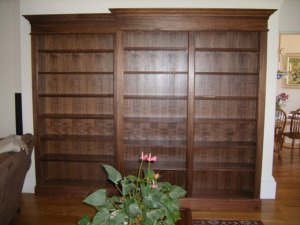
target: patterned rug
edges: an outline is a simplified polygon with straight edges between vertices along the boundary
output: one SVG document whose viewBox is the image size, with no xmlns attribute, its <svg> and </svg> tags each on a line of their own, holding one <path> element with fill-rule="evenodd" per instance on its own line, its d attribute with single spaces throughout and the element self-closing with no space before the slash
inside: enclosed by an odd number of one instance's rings
<svg viewBox="0 0 300 225">
<path fill-rule="evenodd" d="M 262 225 L 264 224 L 260 221 L 257 221 L 241 220 L 193 220 L 193 225 Z"/>
</svg>

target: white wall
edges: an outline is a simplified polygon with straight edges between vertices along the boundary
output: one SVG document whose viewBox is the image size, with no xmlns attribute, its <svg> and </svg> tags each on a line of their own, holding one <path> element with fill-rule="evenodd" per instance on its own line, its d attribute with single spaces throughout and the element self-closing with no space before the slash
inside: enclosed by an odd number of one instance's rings
<svg viewBox="0 0 300 225">
<path fill-rule="evenodd" d="M 15 107 L 14 94 L 21 91 L 20 74 L 20 34 L 19 25 L 20 21 L 19 18 L 20 8 L 18 0 L 1 0 L 0 3 L 0 70 L 0 137 L 6 136 L 10 134 L 16 134 L 15 123 Z"/>
<path fill-rule="evenodd" d="M 160 8 L 164 7 L 171 8 L 267 8 L 278 9 L 281 5 L 283 0 L 229 0 L 184 0 L 167 0 L 163 1 L 159 0 L 155 0 L 151 1 L 147 0 L 85 0 L 20 0 L 21 4 L 21 15 L 32 14 L 48 14 L 71 13 L 97 13 L 108 12 L 108 8 Z M 268 48 L 267 79 L 268 83 L 266 97 L 266 109 L 265 130 L 270 132 L 266 132 L 264 138 L 263 168 L 262 179 L 262 187 L 261 198 L 274 198 L 276 185 L 272 175 L 272 165 L 273 151 L 273 131 L 274 123 L 273 116 L 275 112 L 274 103 L 276 88 L 276 78 L 274 74 L 277 70 L 277 57 L 278 31 L 278 23 L 279 13 L 277 12 L 271 16 L 269 23 Z M 31 89 L 29 88 L 31 80 L 30 45 L 30 24 L 23 18 L 21 18 L 21 47 L 22 69 L 22 91 L 27 99 L 23 99 L 26 125 L 24 123 L 24 129 L 28 131 L 32 131 L 32 114 Z M 34 183 L 28 182 L 26 187 L 28 191 L 33 191 Z M 29 175 L 33 177 L 34 172 L 33 168 Z"/>
<path fill-rule="evenodd" d="M 300 8 L 300 0 L 284 0 L 284 1 L 280 10 L 279 28 L 279 32 L 282 33 L 300 33 L 300 12 L 299 14 Z"/>
<path fill-rule="evenodd" d="M 300 26 L 299 28 L 299 34 L 280 34 L 280 45 L 281 53 L 279 56 L 280 61 L 279 62 L 279 69 L 282 70 L 286 70 L 286 54 L 295 54 L 295 53 L 300 56 Z M 300 108 L 300 87 L 298 88 L 291 88 L 284 85 L 285 83 L 285 78 L 284 78 L 277 80 L 277 92 L 276 90 L 277 95 L 284 92 L 285 93 L 289 95 L 289 99 L 285 102 L 285 105 L 281 108 L 288 113 L 297 109 Z"/>
</svg>

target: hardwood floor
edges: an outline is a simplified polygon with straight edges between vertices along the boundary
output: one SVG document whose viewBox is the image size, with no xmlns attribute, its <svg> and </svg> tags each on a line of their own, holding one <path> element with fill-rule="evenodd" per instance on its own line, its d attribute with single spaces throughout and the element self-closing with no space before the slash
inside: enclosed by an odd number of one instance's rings
<svg viewBox="0 0 300 225">
<path fill-rule="evenodd" d="M 294 162 L 290 164 L 290 151 L 286 150 L 283 154 L 283 165 L 281 166 L 277 158 L 277 154 L 274 155 L 274 169 L 273 173 L 277 183 L 277 189 L 276 200 L 262 200 L 261 210 L 257 211 L 249 211 L 245 210 L 231 211 L 227 209 L 216 211 L 201 211 L 197 212 L 193 211 L 193 218 L 207 218 L 230 219 L 262 220 L 265 225 L 300 225 L 300 157 L 298 157 L 299 150 L 295 151 Z M 77 222 L 84 213 L 93 214 L 93 210 L 89 207 L 81 203 L 82 199 L 74 198 L 70 198 L 38 196 L 31 194 L 22 194 L 22 201 L 21 212 L 16 216 L 11 225 L 72 225 L 77 224 Z"/>
</svg>

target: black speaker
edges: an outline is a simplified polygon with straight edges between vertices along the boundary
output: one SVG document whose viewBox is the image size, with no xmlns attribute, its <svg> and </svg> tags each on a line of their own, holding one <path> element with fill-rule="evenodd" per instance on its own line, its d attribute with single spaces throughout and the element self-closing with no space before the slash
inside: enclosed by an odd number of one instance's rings
<svg viewBox="0 0 300 225">
<path fill-rule="evenodd" d="M 23 135 L 23 131 L 22 114 L 22 104 L 21 93 L 15 93 L 15 112 L 16 128 L 16 134 L 19 135 Z"/>
</svg>

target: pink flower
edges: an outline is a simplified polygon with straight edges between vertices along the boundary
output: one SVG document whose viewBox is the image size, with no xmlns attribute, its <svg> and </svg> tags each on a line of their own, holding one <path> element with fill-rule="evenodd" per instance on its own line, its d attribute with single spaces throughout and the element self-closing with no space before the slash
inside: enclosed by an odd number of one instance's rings
<svg viewBox="0 0 300 225">
<path fill-rule="evenodd" d="M 155 156 L 151 157 L 151 153 L 150 152 L 148 159 L 147 157 L 147 161 L 151 162 L 156 161 L 157 161 L 157 157 Z"/>
<path fill-rule="evenodd" d="M 157 180 L 160 176 L 159 172 L 158 174 L 157 172 L 154 176 L 154 179 Z"/>
<path fill-rule="evenodd" d="M 142 151 L 140 159 L 143 161 L 144 161 L 148 159 L 148 155 L 146 154 L 145 156 L 144 153 Z"/>
</svg>

